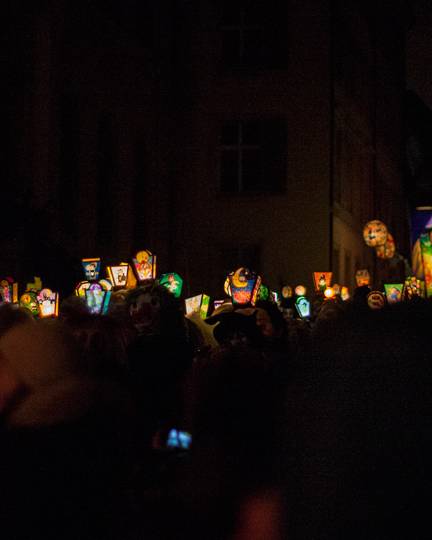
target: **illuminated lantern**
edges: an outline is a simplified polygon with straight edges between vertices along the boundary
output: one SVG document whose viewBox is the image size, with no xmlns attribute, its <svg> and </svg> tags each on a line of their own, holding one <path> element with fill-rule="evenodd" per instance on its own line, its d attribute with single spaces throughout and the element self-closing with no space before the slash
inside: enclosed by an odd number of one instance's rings
<svg viewBox="0 0 432 540">
<path fill-rule="evenodd" d="M 293 295 L 293 291 L 291 286 L 287 285 L 283 287 L 281 293 L 283 298 L 286 299 L 291 298 Z"/>
<path fill-rule="evenodd" d="M 85 289 L 85 297 L 88 310 L 93 314 L 105 314 L 107 313 L 110 300 L 111 296 L 111 290 L 104 290 L 101 284 L 97 283 L 91 283 L 89 287 Z"/>
<path fill-rule="evenodd" d="M 108 279 L 102 279 L 97 282 L 102 286 L 102 288 L 105 290 L 112 290 L 113 286 L 111 281 Z M 85 281 L 84 283 L 86 283 Z"/>
<path fill-rule="evenodd" d="M 90 281 L 94 281 L 98 280 L 100 272 L 101 262 L 100 258 L 87 258 L 82 260 L 82 267 L 83 267 L 86 280 Z"/>
<path fill-rule="evenodd" d="M 318 291 L 324 292 L 325 289 L 330 287 L 331 285 L 332 272 L 314 272 L 313 275 L 315 287 L 315 290 Z"/>
<path fill-rule="evenodd" d="M 127 263 L 123 262 L 119 264 L 122 266 L 126 266 L 128 267 L 127 278 L 126 288 L 128 289 L 132 289 L 136 288 L 138 282 L 132 270 L 131 266 Z"/>
<path fill-rule="evenodd" d="M 432 297 L 432 230 L 428 230 L 420 235 L 420 245 L 422 262 L 426 293 L 426 297 Z"/>
<path fill-rule="evenodd" d="M 20 298 L 19 303 L 20 307 L 27 309 L 33 314 L 31 315 L 37 316 L 40 314 L 39 305 L 36 292 L 32 291 L 26 291 Z"/>
<path fill-rule="evenodd" d="M 247 268 L 242 267 L 233 272 L 228 275 L 229 283 L 233 304 L 242 305 L 250 304 L 254 305 L 257 299 L 259 289 L 261 285 L 261 277 Z"/>
<path fill-rule="evenodd" d="M 268 287 L 262 283 L 261 284 L 259 288 L 257 296 L 257 300 L 261 300 L 266 301 L 269 299 L 270 292 Z"/>
<path fill-rule="evenodd" d="M 378 246 L 375 249 L 376 256 L 382 259 L 390 259 L 394 257 L 396 251 L 396 247 L 395 242 L 392 235 L 388 232 L 387 239 L 384 245 Z"/>
<path fill-rule="evenodd" d="M 142 283 L 146 281 L 151 280 L 156 278 L 156 256 L 147 250 L 142 250 L 137 253 L 132 259 L 134 268 L 138 282 Z"/>
<path fill-rule="evenodd" d="M 177 273 L 168 273 L 161 275 L 159 279 L 159 283 L 165 287 L 177 298 L 179 298 L 182 292 L 183 280 Z"/>
<path fill-rule="evenodd" d="M 85 291 L 90 287 L 91 283 L 88 281 L 83 281 L 79 283 L 78 284 L 75 288 L 75 294 L 80 297 L 83 298 L 87 297 L 86 296 Z"/>
<path fill-rule="evenodd" d="M 107 266 L 107 271 L 111 282 L 114 288 L 126 288 L 128 279 L 129 267 L 128 263 L 115 266 Z"/>
<path fill-rule="evenodd" d="M 50 289 L 44 288 L 37 295 L 37 299 L 41 318 L 54 317 L 58 317 L 59 297 L 58 293 L 54 292 Z"/>
<path fill-rule="evenodd" d="M 225 281 L 224 286 L 224 292 L 229 296 L 231 296 L 230 281 L 229 276 L 228 276 Z"/>
<path fill-rule="evenodd" d="M 341 286 L 338 284 L 337 283 L 333 284 L 333 287 L 332 287 L 335 294 L 336 295 L 340 296 L 341 294 Z"/>
<path fill-rule="evenodd" d="M 299 285 L 295 287 L 295 295 L 298 296 L 305 296 L 307 291 L 306 287 L 302 285 Z"/>
<path fill-rule="evenodd" d="M 190 315 L 194 313 L 199 313 L 201 318 L 206 319 L 209 307 L 210 297 L 205 294 L 201 294 L 185 299 L 185 303 L 186 315 Z"/>
<path fill-rule="evenodd" d="M 217 310 L 220 307 L 225 303 L 225 300 L 214 300 L 213 305 L 213 310 Z"/>
<path fill-rule="evenodd" d="M 328 300 L 332 299 L 336 296 L 335 295 L 334 291 L 332 287 L 329 287 L 324 290 L 324 297 Z"/>
<path fill-rule="evenodd" d="M 342 286 L 341 289 L 341 298 L 343 301 L 347 301 L 350 297 L 349 291 L 348 287 L 344 286 Z"/>
<path fill-rule="evenodd" d="M 298 313 L 301 318 L 309 318 L 311 314 L 311 309 L 309 300 L 305 297 L 304 296 L 300 296 L 296 299 L 295 306 Z"/>
<path fill-rule="evenodd" d="M 0 281 L 0 302 L 5 303 L 18 303 L 18 283 L 14 282 L 13 278 L 8 277 Z"/>
<path fill-rule="evenodd" d="M 280 301 L 280 295 L 279 293 L 275 291 L 271 291 L 270 295 L 273 302 L 279 305 Z"/>
<path fill-rule="evenodd" d="M 355 274 L 356 282 L 358 287 L 364 286 L 368 286 L 370 283 L 370 275 L 368 270 L 366 269 L 356 270 L 356 276 Z"/>
<path fill-rule="evenodd" d="M 388 303 L 391 304 L 397 303 L 401 301 L 402 299 L 403 287 L 405 286 L 402 284 L 384 284 L 384 287 L 387 300 Z"/>
<path fill-rule="evenodd" d="M 408 276 L 405 281 L 404 286 L 404 294 L 407 299 L 410 300 L 415 297 L 420 297 L 423 295 L 422 284 L 421 280 L 413 276 Z"/>
<path fill-rule="evenodd" d="M 363 237 L 366 244 L 370 247 L 375 247 L 384 245 L 387 239 L 388 231 L 386 225 L 382 222 L 378 220 L 370 220 L 365 226 L 363 230 Z"/>
<path fill-rule="evenodd" d="M 375 310 L 383 308 L 385 304 L 385 297 L 383 293 L 379 291 L 371 291 L 367 296 L 367 303 L 370 309 Z"/>
</svg>

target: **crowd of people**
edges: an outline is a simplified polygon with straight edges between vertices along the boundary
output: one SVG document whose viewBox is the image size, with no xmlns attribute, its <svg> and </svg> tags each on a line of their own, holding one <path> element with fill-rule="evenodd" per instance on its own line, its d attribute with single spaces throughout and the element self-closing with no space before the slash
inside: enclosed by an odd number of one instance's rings
<svg viewBox="0 0 432 540">
<path fill-rule="evenodd" d="M 184 316 L 181 301 L 154 280 L 135 289 L 114 293 L 107 315 L 90 314 L 83 300 L 76 296 L 63 300 L 58 319 L 36 319 L 28 310 L 8 304 L 0 305 L 1 538 L 47 538 L 83 540 L 193 539 L 208 540 L 420 539 L 429 537 L 428 498 L 432 482 L 432 299 L 417 298 L 371 311 L 366 302 L 368 287 L 359 287 L 348 301 L 316 294 L 310 319 L 301 319 L 294 311 L 262 299 L 254 305 L 236 306 L 227 301 L 204 320 L 196 313 Z"/>
</svg>

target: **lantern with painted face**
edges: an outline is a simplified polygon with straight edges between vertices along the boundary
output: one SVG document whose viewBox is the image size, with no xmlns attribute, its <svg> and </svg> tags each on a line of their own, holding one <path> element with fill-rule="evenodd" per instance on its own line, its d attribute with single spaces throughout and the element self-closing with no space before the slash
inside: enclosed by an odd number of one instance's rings
<svg viewBox="0 0 432 540">
<path fill-rule="evenodd" d="M 37 295 L 37 299 L 39 306 L 40 318 L 54 317 L 58 317 L 59 296 L 58 293 L 54 292 L 50 289 L 44 288 Z"/>
<path fill-rule="evenodd" d="M 209 307 L 210 297 L 205 294 L 201 294 L 185 299 L 185 305 L 186 315 L 190 315 L 194 313 L 199 313 L 201 318 L 206 319 Z"/>
<path fill-rule="evenodd" d="M 155 279 L 156 275 L 156 255 L 152 254 L 149 250 L 140 250 L 132 259 L 133 265 L 136 275 L 138 282 L 142 283 L 149 280 Z"/>
<path fill-rule="evenodd" d="M 370 309 L 375 310 L 382 309 L 385 305 L 385 297 L 383 293 L 379 291 L 371 291 L 367 296 L 367 303 Z"/>
<path fill-rule="evenodd" d="M 394 304 L 400 302 L 402 299 L 403 289 L 404 285 L 402 283 L 399 283 L 395 284 L 384 284 L 385 294 L 386 294 L 387 302 L 390 304 Z"/>
<path fill-rule="evenodd" d="M 370 247 L 375 247 L 384 245 L 387 239 L 388 231 L 386 225 L 382 221 L 378 220 L 370 220 L 365 226 L 363 230 L 363 237 L 366 244 Z"/>
<path fill-rule="evenodd" d="M 370 275 L 368 270 L 366 269 L 361 269 L 356 271 L 356 276 L 355 274 L 356 282 L 358 287 L 364 286 L 368 286 L 370 283 Z"/>
<path fill-rule="evenodd" d="M 258 291 L 257 300 L 262 300 L 266 301 L 268 300 L 270 295 L 270 291 L 268 287 L 262 283 L 261 284 Z"/>
<path fill-rule="evenodd" d="M 98 280 L 100 272 L 101 262 L 100 258 L 87 258 L 82 260 L 82 264 L 86 280 L 90 281 L 94 281 Z"/>
<path fill-rule="evenodd" d="M 28 291 L 22 295 L 21 295 L 19 303 L 20 307 L 27 309 L 31 312 L 33 316 L 37 317 L 40 313 L 38 300 L 37 297 L 37 293 L 33 291 Z"/>
<path fill-rule="evenodd" d="M 318 291 L 324 292 L 325 290 L 331 286 L 332 272 L 314 272 L 313 277 L 314 278 L 315 290 Z"/>
<path fill-rule="evenodd" d="M 121 264 L 116 266 L 107 266 L 107 270 L 109 278 L 114 288 L 120 289 L 121 288 L 126 288 L 128 279 L 129 265 L 125 264 Z"/>
<path fill-rule="evenodd" d="M 242 267 L 233 272 L 228 275 L 233 304 L 242 305 L 250 304 L 254 305 L 257 299 L 258 292 L 261 284 L 261 277 L 254 272 L 244 267 Z"/>
<path fill-rule="evenodd" d="M 414 276 L 409 276 L 405 279 L 404 288 L 404 294 L 406 299 L 410 300 L 414 298 L 423 296 L 422 284 L 420 279 L 419 279 Z"/>
</svg>

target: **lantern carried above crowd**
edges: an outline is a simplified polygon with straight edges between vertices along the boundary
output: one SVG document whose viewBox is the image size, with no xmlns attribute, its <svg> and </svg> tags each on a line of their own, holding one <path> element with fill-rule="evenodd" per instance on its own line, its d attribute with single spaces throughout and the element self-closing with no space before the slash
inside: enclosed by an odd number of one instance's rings
<svg viewBox="0 0 432 540">
<path fill-rule="evenodd" d="M 137 279 L 140 284 L 146 281 L 156 278 L 156 255 L 152 254 L 149 250 L 142 250 L 138 251 L 134 257 L 132 257 L 133 266 L 136 274 Z"/>
<path fill-rule="evenodd" d="M 241 305 L 245 305 L 249 304 L 254 305 L 258 297 L 258 292 L 261 285 L 261 277 L 255 272 L 245 267 L 241 267 L 232 272 L 228 275 L 229 289 L 233 304 Z"/>
</svg>

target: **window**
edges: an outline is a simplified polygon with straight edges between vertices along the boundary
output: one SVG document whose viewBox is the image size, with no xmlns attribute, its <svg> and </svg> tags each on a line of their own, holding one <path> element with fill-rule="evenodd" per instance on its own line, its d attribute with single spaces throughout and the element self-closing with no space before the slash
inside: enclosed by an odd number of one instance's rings
<svg viewBox="0 0 432 540">
<path fill-rule="evenodd" d="M 286 124 L 280 120 L 272 120 L 270 121 L 237 121 L 228 123 L 223 126 L 221 136 L 220 175 L 220 183 L 221 191 L 227 193 L 261 193 L 282 191 L 285 183 L 286 173 Z"/>
<path fill-rule="evenodd" d="M 225 68 L 256 68 L 263 67 L 274 68 L 286 66 L 287 48 L 286 42 L 287 12 L 286 2 L 282 0 L 222 0 L 221 5 L 221 19 L 222 61 Z"/>
</svg>

